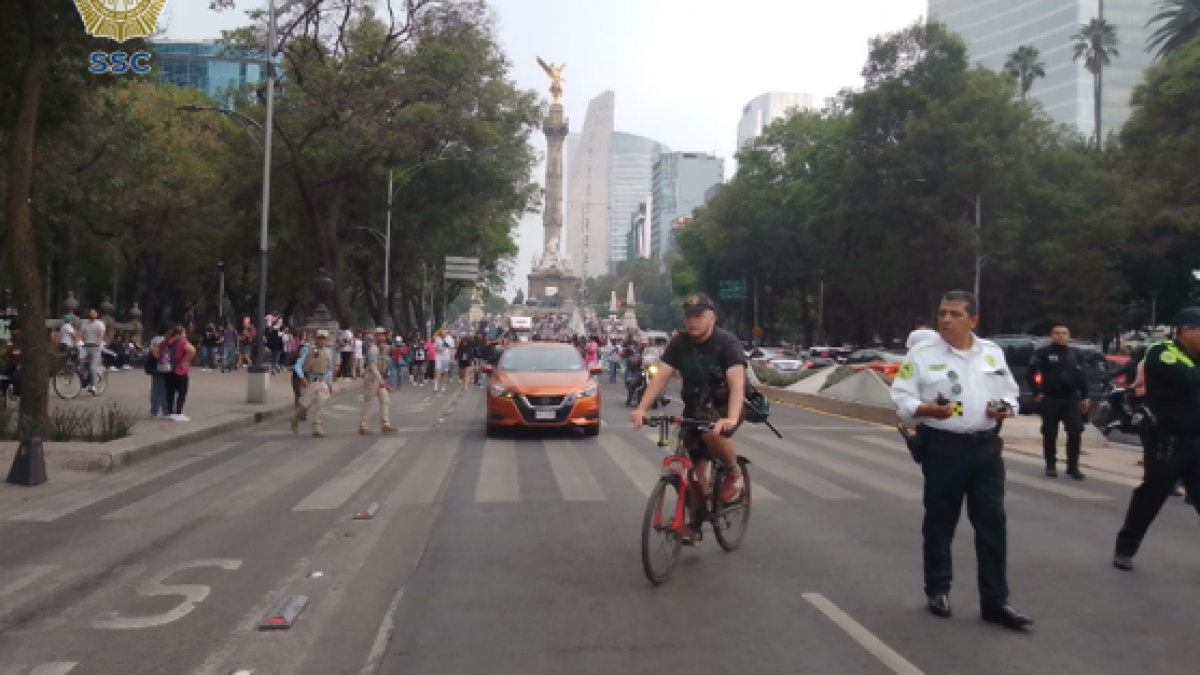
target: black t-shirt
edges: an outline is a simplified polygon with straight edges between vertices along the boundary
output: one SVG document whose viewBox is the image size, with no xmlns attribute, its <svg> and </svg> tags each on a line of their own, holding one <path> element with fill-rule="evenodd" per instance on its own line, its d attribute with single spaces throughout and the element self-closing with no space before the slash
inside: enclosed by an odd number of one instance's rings
<svg viewBox="0 0 1200 675">
<path fill-rule="evenodd" d="M 698 344 L 682 332 L 671 340 L 661 357 L 662 361 L 680 373 L 682 384 L 681 394 L 685 405 L 685 416 L 693 416 L 710 403 L 723 409 L 727 404 L 729 390 L 726 381 L 726 370 L 737 365 L 745 365 L 745 355 L 740 343 L 734 335 L 720 328 L 715 328 L 707 341 Z"/>
<path fill-rule="evenodd" d="M 217 345 L 217 333 L 213 330 L 208 330 L 206 329 L 203 334 L 202 341 L 202 345 L 210 347 Z"/>
</svg>

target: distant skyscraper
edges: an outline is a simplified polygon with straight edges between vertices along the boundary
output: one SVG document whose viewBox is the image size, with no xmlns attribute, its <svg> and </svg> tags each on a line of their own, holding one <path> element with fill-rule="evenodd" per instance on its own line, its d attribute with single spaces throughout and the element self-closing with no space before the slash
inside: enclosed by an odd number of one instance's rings
<svg viewBox="0 0 1200 675">
<path fill-rule="evenodd" d="M 582 279 L 604 275 L 608 269 L 608 253 L 611 238 L 610 199 L 610 147 L 614 124 L 615 94 L 608 90 L 589 102 L 583 126 L 577 142 L 568 144 L 568 149 L 574 148 L 573 156 L 568 155 L 566 222 L 567 251 L 575 269 Z"/>
<path fill-rule="evenodd" d="M 1041 102 L 1046 113 L 1056 121 L 1074 126 L 1089 137 L 1094 131 L 1093 80 L 1080 61 L 1074 61 L 1074 44 L 1070 37 L 1093 18 L 1102 17 L 1115 26 L 1119 41 L 1119 55 L 1103 72 L 1102 113 L 1102 134 L 1105 138 L 1127 121 L 1131 112 L 1130 97 L 1152 60 L 1152 55 L 1145 52 L 1146 39 L 1155 29 L 1145 25 L 1157 11 L 1157 3 L 1150 0 L 1014 0 L 985 2 L 981 0 L 929 0 L 929 14 L 962 36 L 967 43 L 972 63 L 980 62 L 987 68 L 1001 70 L 1009 55 L 1022 45 L 1038 47 L 1047 76 L 1034 82 L 1029 97 Z"/>
<path fill-rule="evenodd" d="M 794 108 L 811 109 L 815 107 L 815 98 L 813 94 L 772 92 L 760 95 L 745 105 L 738 127 L 737 146 L 739 150 L 748 142 L 761 134 L 763 129 L 786 114 L 788 110 Z"/>
<path fill-rule="evenodd" d="M 724 160 L 708 153 L 686 152 L 667 152 L 662 154 L 654 167 L 650 232 L 650 254 L 665 268 L 664 259 L 673 246 L 673 231 L 676 221 L 682 217 L 690 217 L 695 209 L 705 204 L 705 194 L 713 185 L 724 182 Z"/>
<path fill-rule="evenodd" d="M 625 262 L 634 263 L 640 258 L 648 257 L 645 249 L 647 218 L 647 204 L 643 202 L 638 204 L 636 210 L 631 214 L 629 226 L 626 238 L 626 255 Z"/>
<path fill-rule="evenodd" d="M 212 41 L 191 41 L 157 40 L 152 43 L 160 70 L 159 79 L 182 87 L 190 87 L 202 90 L 210 97 L 219 101 L 225 98 L 227 90 L 236 89 L 246 84 L 257 84 L 265 80 L 264 55 L 254 51 L 234 48 L 216 44 Z"/>
<path fill-rule="evenodd" d="M 615 273 L 617 264 L 629 260 L 627 239 L 632 221 L 640 205 L 643 209 L 653 187 L 653 173 L 655 164 L 663 152 L 668 152 L 669 148 L 657 141 L 627 133 L 615 132 L 612 136 L 610 150 L 610 242 L 608 256 L 608 273 Z"/>
</svg>

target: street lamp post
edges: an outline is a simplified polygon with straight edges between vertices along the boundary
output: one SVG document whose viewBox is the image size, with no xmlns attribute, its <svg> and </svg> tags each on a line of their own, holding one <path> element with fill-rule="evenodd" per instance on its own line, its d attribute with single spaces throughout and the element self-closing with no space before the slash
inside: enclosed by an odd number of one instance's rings
<svg viewBox="0 0 1200 675">
<path fill-rule="evenodd" d="M 223 330 L 224 326 L 224 318 L 223 314 L 225 279 L 225 262 L 219 261 L 217 265 L 219 276 L 219 287 L 217 309 L 218 328 Z"/>
</svg>

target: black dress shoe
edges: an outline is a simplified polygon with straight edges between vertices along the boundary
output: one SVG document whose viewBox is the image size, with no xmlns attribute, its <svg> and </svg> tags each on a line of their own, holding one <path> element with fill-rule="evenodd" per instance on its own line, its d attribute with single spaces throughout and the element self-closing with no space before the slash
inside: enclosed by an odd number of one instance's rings
<svg viewBox="0 0 1200 675">
<path fill-rule="evenodd" d="M 1033 620 L 1029 617 L 1020 613 L 1009 604 L 1005 604 L 1000 606 L 984 606 L 982 610 L 982 616 L 983 620 L 1001 625 L 1013 629 L 1022 629 L 1033 624 Z"/>
<path fill-rule="evenodd" d="M 1085 480 L 1085 475 L 1077 468 L 1072 469 L 1068 469 L 1067 472 L 1068 475 L 1077 480 Z"/>
<path fill-rule="evenodd" d="M 1053 478 L 1058 478 L 1058 473 L 1055 468 L 1047 468 L 1045 471 L 1045 476 Z"/>
<path fill-rule="evenodd" d="M 1120 554 L 1115 554 L 1113 561 L 1113 566 L 1120 570 L 1129 571 L 1133 569 L 1134 565 L 1132 560 L 1132 556 Z"/>
<path fill-rule="evenodd" d="M 941 618 L 950 618 L 952 615 L 952 608 L 949 602 L 947 594 L 937 594 L 928 598 L 928 608 L 931 613 Z"/>
</svg>

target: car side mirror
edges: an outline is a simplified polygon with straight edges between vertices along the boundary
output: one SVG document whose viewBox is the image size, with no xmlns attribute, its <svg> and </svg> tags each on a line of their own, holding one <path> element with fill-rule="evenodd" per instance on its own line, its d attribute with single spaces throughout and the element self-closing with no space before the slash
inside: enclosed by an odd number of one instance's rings
<svg viewBox="0 0 1200 675">
<path fill-rule="evenodd" d="M 488 364 L 485 364 L 482 369 L 484 373 L 489 374 L 493 373 L 494 369 L 492 365 Z"/>
<path fill-rule="evenodd" d="M 603 368 L 599 365 L 592 365 L 589 369 L 591 374 L 603 374 Z"/>
</svg>

